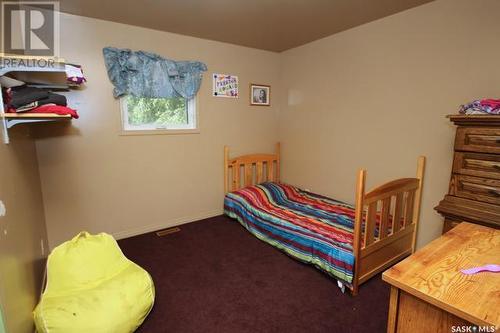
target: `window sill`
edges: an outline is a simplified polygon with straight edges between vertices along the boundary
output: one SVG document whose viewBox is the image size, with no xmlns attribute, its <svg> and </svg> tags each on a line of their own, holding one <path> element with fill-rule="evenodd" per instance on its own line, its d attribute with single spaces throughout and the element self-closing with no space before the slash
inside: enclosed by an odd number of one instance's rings
<svg viewBox="0 0 500 333">
<path fill-rule="evenodd" d="M 172 135 L 193 134 L 200 134 L 200 130 L 198 129 L 172 129 L 170 130 L 166 129 L 164 130 L 121 130 L 119 135 L 122 136 L 135 136 L 158 135 Z"/>
</svg>

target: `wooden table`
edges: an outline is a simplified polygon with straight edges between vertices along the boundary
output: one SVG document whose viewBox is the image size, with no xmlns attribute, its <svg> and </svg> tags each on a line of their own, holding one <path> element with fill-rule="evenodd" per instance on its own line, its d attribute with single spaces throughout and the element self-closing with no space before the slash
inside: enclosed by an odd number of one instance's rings
<svg viewBox="0 0 500 333">
<path fill-rule="evenodd" d="M 483 272 L 475 275 L 465 275 L 459 270 L 489 264 L 500 264 L 500 231 L 483 226 L 464 222 L 404 260 L 383 273 L 382 279 L 391 285 L 388 325 L 388 332 L 404 333 L 409 332 L 466 332 L 452 326 L 483 326 L 477 329 L 469 332 L 493 332 L 500 328 L 500 273 Z"/>
</svg>

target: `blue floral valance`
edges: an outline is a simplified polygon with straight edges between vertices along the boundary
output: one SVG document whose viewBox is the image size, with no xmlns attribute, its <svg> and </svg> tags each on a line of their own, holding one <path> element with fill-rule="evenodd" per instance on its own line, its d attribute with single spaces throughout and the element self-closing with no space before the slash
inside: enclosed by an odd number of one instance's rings
<svg viewBox="0 0 500 333">
<path fill-rule="evenodd" d="M 152 53 L 141 51 L 132 51 L 128 49 L 120 49 L 107 47 L 102 50 L 109 78 L 114 86 L 114 96 L 117 98 L 126 94 L 141 97 L 161 98 L 182 97 L 189 99 L 195 96 L 198 91 L 201 84 L 202 73 L 208 69 L 204 63 L 192 61 L 173 61 Z"/>
</svg>

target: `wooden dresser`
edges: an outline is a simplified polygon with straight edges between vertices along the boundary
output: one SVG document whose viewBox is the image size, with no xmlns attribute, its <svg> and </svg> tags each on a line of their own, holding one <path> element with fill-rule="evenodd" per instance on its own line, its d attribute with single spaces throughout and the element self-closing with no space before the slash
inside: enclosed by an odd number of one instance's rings
<svg viewBox="0 0 500 333">
<path fill-rule="evenodd" d="M 387 333 L 413 333 L 428 332 L 439 333 L 462 332 L 498 332 L 500 325 L 500 286 L 498 273 L 484 272 L 467 276 L 459 270 L 497 263 L 500 257 L 500 230 L 469 223 L 462 223 L 383 273 L 382 279 L 391 285 Z"/>
<path fill-rule="evenodd" d="M 443 233 L 449 230 L 463 221 L 484 225 L 495 228 L 500 228 L 500 115 L 452 115 L 448 118 L 457 126 L 454 150 L 454 157 L 449 189 L 448 193 L 435 209 L 444 217 Z"/>
</svg>

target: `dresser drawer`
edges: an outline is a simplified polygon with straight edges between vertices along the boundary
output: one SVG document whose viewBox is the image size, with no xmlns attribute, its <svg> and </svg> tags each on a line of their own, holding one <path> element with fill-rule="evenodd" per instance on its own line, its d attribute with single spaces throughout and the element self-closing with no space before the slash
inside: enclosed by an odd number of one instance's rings
<svg viewBox="0 0 500 333">
<path fill-rule="evenodd" d="M 453 172 L 459 174 L 490 178 L 500 179 L 500 155 L 484 154 L 471 153 L 463 152 L 456 152 L 454 156 L 453 168 Z"/>
<path fill-rule="evenodd" d="M 477 152 L 494 153 L 500 153 L 500 128 L 489 128 L 467 127 L 457 127 L 455 146 L 456 150 Z"/>
<path fill-rule="evenodd" d="M 500 180 L 489 179 L 462 175 L 453 175 L 450 190 L 451 194 L 460 197 L 500 205 Z"/>
</svg>

